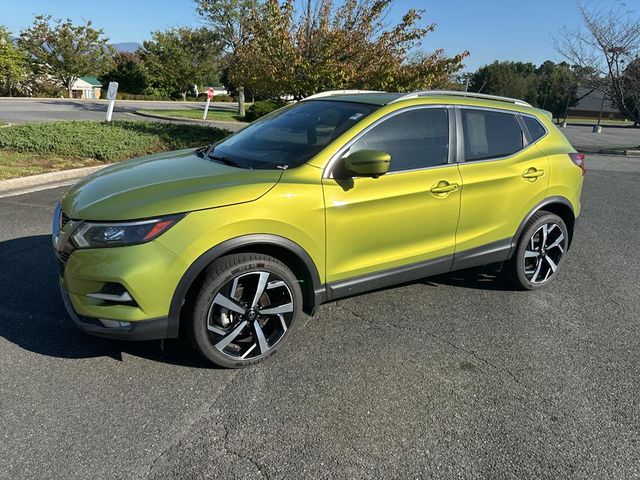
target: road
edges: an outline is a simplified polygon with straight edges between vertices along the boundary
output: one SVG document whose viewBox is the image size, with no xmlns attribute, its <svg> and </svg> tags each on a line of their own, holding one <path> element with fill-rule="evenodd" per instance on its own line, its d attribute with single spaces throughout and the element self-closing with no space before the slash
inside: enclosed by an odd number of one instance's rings
<svg viewBox="0 0 640 480">
<path fill-rule="evenodd" d="M 57 271 L 48 236 L 51 211 L 63 188 L 0 199 L 0 363 L 2 367 L 0 386 L 0 478 L 128 479 L 255 478 L 319 479 L 340 478 L 629 478 L 640 475 L 640 288 L 640 264 L 635 257 L 640 241 L 640 159 L 590 157 L 583 198 L 584 209 L 573 246 L 554 285 L 537 292 L 512 291 L 487 267 L 433 278 L 324 305 L 274 358 L 259 366 L 235 372 L 210 368 L 190 349 L 173 341 L 160 350 L 158 343 L 133 344 L 92 338 L 77 331 L 67 318 L 57 291 Z"/>
<path fill-rule="evenodd" d="M 9 123 L 26 123 L 65 120 L 105 120 L 107 105 L 107 100 L 99 100 L 95 101 L 87 100 L 53 99 L 15 99 L 1 98 L 0 103 L 0 122 Z M 115 105 L 113 120 L 145 120 L 158 121 L 150 118 L 135 115 L 136 110 L 187 109 L 201 109 L 205 106 L 203 102 L 180 102 L 124 101 L 118 100 Z M 217 108 L 230 109 L 237 108 L 235 103 L 223 102 L 214 102 L 210 105 Z"/>
</svg>

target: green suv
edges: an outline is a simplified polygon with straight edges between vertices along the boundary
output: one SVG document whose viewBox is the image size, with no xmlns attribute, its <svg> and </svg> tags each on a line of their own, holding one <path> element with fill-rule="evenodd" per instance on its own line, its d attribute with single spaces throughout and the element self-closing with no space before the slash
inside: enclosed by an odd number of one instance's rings
<svg viewBox="0 0 640 480">
<path fill-rule="evenodd" d="M 424 91 L 410 94 L 342 91 L 322 93 L 282 108 L 214 145 L 139 158 L 111 166 L 91 175 L 67 191 L 53 215 L 53 245 L 62 266 L 60 284 L 66 307 L 77 325 L 87 333 L 112 338 L 136 340 L 175 338 L 185 331 L 205 358 L 224 367 L 239 367 L 258 362 L 273 354 L 292 332 L 302 313 L 312 314 L 321 303 L 428 276 L 485 264 L 503 262 L 503 271 L 518 288 L 536 289 L 553 280 L 570 244 L 579 210 L 585 163 L 544 112 L 518 100 L 458 92 Z"/>
</svg>

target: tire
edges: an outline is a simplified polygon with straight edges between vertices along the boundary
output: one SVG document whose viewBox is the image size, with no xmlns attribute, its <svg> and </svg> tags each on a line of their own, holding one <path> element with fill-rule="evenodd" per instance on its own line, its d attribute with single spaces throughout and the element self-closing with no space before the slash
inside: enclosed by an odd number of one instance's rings
<svg viewBox="0 0 640 480">
<path fill-rule="evenodd" d="M 507 279 L 514 287 L 524 290 L 534 290 L 545 286 L 552 281 L 561 265 L 567 250 L 569 236 L 567 226 L 560 217 L 552 213 L 544 211 L 539 211 L 534 214 L 526 224 L 512 257 L 505 265 L 505 272 Z"/>
<path fill-rule="evenodd" d="M 225 256 L 216 260 L 207 268 L 201 289 L 196 299 L 192 318 L 187 327 L 190 338 L 203 356 L 216 365 L 227 368 L 239 368 L 258 363 L 273 355 L 293 332 L 302 313 L 303 298 L 299 282 L 290 269 L 277 259 L 263 254 L 243 253 Z"/>
</svg>

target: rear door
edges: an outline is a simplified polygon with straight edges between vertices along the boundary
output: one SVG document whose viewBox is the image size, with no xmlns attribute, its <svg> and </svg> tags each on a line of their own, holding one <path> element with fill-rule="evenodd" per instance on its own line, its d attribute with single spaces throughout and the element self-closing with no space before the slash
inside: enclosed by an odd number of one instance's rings
<svg viewBox="0 0 640 480">
<path fill-rule="evenodd" d="M 458 148 L 460 159 L 459 168 L 463 185 L 454 268 L 463 268 L 478 255 L 488 255 L 487 260 L 498 261 L 508 254 L 512 237 L 528 212 L 545 197 L 549 179 L 549 160 L 536 146 L 528 142 L 521 116 L 516 112 L 484 108 L 458 107 L 457 112 L 457 123 L 461 132 Z"/>
</svg>

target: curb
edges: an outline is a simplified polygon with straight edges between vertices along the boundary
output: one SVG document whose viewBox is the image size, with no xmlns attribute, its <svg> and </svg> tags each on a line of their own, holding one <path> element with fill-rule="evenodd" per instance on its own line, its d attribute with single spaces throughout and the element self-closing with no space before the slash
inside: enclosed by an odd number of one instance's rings
<svg viewBox="0 0 640 480">
<path fill-rule="evenodd" d="M 216 125 L 220 125 L 232 127 L 238 127 L 242 128 L 245 126 L 249 125 L 249 123 L 243 122 L 228 122 L 224 121 L 208 120 L 176 117 L 164 116 L 142 112 L 138 110 L 134 114 L 145 117 L 178 122 L 194 123 L 199 124 L 213 124 L 214 128 Z"/>
<path fill-rule="evenodd" d="M 107 165 L 100 165 L 98 166 L 86 167 L 47 173 L 5 180 L 0 180 L 0 198 L 17 195 L 34 191 L 61 186 L 73 183 L 77 180 L 81 179 L 94 172 L 106 167 Z"/>
</svg>

